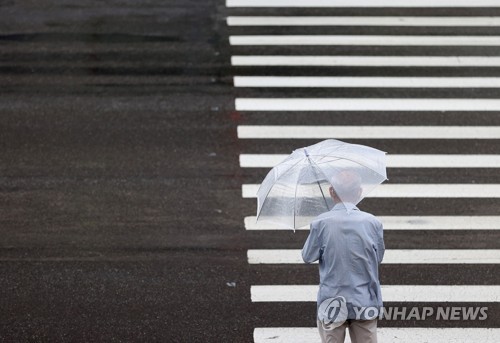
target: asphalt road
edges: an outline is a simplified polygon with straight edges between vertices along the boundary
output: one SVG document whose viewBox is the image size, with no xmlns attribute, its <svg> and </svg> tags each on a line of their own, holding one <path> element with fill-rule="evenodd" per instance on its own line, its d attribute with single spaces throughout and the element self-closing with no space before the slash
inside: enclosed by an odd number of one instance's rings
<svg viewBox="0 0 500 343">
<path fill-rule="evenodd" d="M 240 95 L 270 97 L 294 96 L 294 90 L 234 90 L 231 75 L 256 72 L 247 68 L 230 68 L 230 54 L 248 53 L 248 47 L 229 47 L 224 1 L 105 1 L 0 2 L 0 304 L 0 340 L 7 342 L 251 342 L 253 329 L 260 326 L 313 326 L 315 306 L 311 303 L 255 304 L 250 301 L 251 284 L 304 284 L 317 282 L 317 270 L 308 266 L 292 267 L 280 265 L 255 266 L 247 264 L 247 248 L 300 248 L 307 233 L 245 231 L 242 218 L 255 213 L 255 200 L 241 198 L 241 184 L 259 182 L 267 170 L 240 168 L 238 160 L 240 153 L 288 153 L 295 147 L 313 144 L 315 140 L 239 140 L 235 128 L 241 124 L 353 124 L 369 122 L 374 125 L 500 125 L 500 113 L 425 113 L 418 116 L 384 113 L 375 117 L 365 113 L 272 113 L 239 113 L 234 110 L 234 98 Z M 402 284 L 500 284 L 500 265 L 442 266 L 415 265 L 404 269 L 388 265 L 381 268 L 382 283 L 398 280 Z M 382 215 L 499 214 L 500 199 L 450 199 L 444 203 L 426 199 L 366 199 L 361 208 Z M 385 234 L 386 246 L 393 248 L 500 248 L 499 231 L 414 232 L 410 241 L 405 232 L 395 231 Z M 498 153 L 497 140 L 472 141 L 465 145 L 461 141 L 351 140 L 394 153 Z M 500 183 L 497 169 L 407 170 L 390 170 L 391 181 L 405 183 L 452 182 Z M 421 96 L 498 98 L 499 89 L 426 91 L 360 90 L 310 90 L 318 96 Z M 439 75 L 499 75 L 497 68 L 451 70 L 443 68 Z M 483 327 L 500 327 L 499 305 L 492 305 Z M 388 73 L 387 69 L 337 68 L 344 75 Z M 491 48 L 461 48 L 461 53 L 499 55 L 498 47 Z M 376 54 L 381 49 L 365 47 L 350 52 Z M 292 70 L 309 75 L 324 73 L 325 69 Z M 429 54 L 452 53 L 454 48 L 429 49 Z M 315 54 L 330 54 L 332 50 L 315 47 L 309 51 Z M 384 53 L 405 54 L 405 48 L 391 48 Z M 424 69 L 404 70 L 408 75 L 423 75 Z M 253 10 L 233 10 L 233 14 L 251 14 Z M 291 72 L 286 68 L 274 68 L 274 74 Z M 398 76 L 403 69 L 393 68 L 388 72 Z M 484 30 L 488 34 L 499 34 L 499 28 Z M 267 48 L 257 54 L 273 54 L 273 48 Z M 304 53 L 290 46 L 289 54 Z M 338 13 L 349 16 L 349 9 Z"/>
<path fill-rule="evenodd" d="M 1 61 L 0 142 L 0 295 L 1 301 L 0 340 L 8 342 L 76 341 L 209 342 L 232 341 L 237 337 L 249 337 L 251 330 L 244 312 L 249 305 L 248 298 L 245 231 L 241 229 L 240 173 L 235 142 L 236 132 L 227 58 L 223 52 L 227 43 L 225 24 L 217 12 L 222 3 L 214 1 L 150 1 L 138 3 L 134 1 L 51 1 L 24 3 L 2 1 L 0 15 L 0 57 Z M 227 287 L 227 282 L 236 282 L 236 287 Z"/>
</svg>

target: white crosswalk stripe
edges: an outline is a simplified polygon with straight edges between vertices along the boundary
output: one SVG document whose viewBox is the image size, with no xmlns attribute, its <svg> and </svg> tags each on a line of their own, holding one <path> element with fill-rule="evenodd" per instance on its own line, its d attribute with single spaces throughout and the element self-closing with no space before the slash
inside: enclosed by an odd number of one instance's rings
<svg viewBox="0 0 500 343">
<path fill-rule="evenodd" d="M 367 195 L 367 198 L 500 198 L 500 184 L 428 184 L 382 184 Z M 260 186 L 259 184 L 242 184 L 242 198 L 256 198 L 257 191 Z"/>
<path fill-rule="evenodd" d="M 467 8 L 472 7 L 476 8 L 483 7 L 500 7 L 500 5 L 497 0 L 478 0 L 474 1 L 458 0 L 419 0 L 415 1 L 395 0 L 310 0 L 306 1 L 296 0 L 226 0 L 226 7 L 303 7 L 347 7 L 351 8 L 360 7 L 406 7 L 414 8 L 427 7 L 434 8 L 432 7 L 442 8 L 446 7 L 459 8 Z"/>
<path fill-rule="evenodd" d="M 289 55 L 285 56 L 267 56 L 249 55 L 247 56 L 235 55 L 231 57 L 231 65 L 236 66 L 309 66 L 321 67 L 348 66 L 371 67 L 496 67 L 500 66 L 500 58 L 493 56 L 340 56 L 293 56 Z"/>
<path fill-rule="evenodd" d="M 387 126 L 315 126 L 311 125 L 305 126 L 292 126 L 294 125 L 280 126 L 261 125 L 257 126 L 245 125 L 240 125 L 237 129 L 239 139 L 328 139 L 334 137 L 338 139 L 349 139 L 353 138 L 362 139 L 460 139 L 500 139 L 500 127 L 494 126 Z"/>
<path fill-rule="evenodd" d="M 466 285 L 381 285 L 382 297 L 385 302 L 500 302 L 500 286 Z M 316 302 L 319 285 L 255 285 L 251 287 L 251 299 L 255 302 Z"/>
<path fill-rule="evenodd" d="M 378 216 L 384 226 L 384 231 L 401 230 L 500 230 L 500 216 L 469 216 L 458 215 L 454 216 Z M 256 221 L 256 216 L 247 216 L 244 220 L 245 230 L 282 230 L 285 229 L 272 223 Z M 297 229 L 298 230 L 309 230 L 308 225 Z"/>
<path fill-rule="evenodd" d="M 260 147 L 269 146 L 271 140 L 305 140 L 338 139 L 401 140 L 402 144 L 432 140 L 470 144 L 500 139 L 500 128 L 496 119 L 500 106 L 497 95 L 500 79 L 493 69 L 500 66 L 500 57 L 495 49 L 500 45 L 498 9 L 500 2 L 495 0 L 466 1 L 462 0 L 225 0 L 228 9 L 240 8 L 227 17 L 230 44 L 235 53 L 231 57 L 231 64 L 238 72 L 232 79 L 238 94 L 234 108 L 251 118 L 273 118 L 269 121 L 243 123 L 237 126 L 237 135 L 246 147 L 257 143 Z M 381 287 L 384 303 L 399 302 L 418 307 L 422 303 L 450 303 L 460 307 L 465 303 L 500 303 L 500 286 L 472 278 L 469 285 L 427 284 L 428 280 L 417 280 L 412 284 L 399 284 L 397 277 Z M 500 229 L 500 217 L 493 207 L 477 212 L 458 213 L 452 208 L 447 215 L 421 214 L 416 206 L 413 215 L 378 215 L 388 235 L 405 231 L 410 241 L 415 234 L 438 231 L 442 234 L 471 234 L 494 233 Z M 419 182 L 385 183 L 370 193 L 367 198 L 384 199 L 423 199 L 446 205 L 446 201 L 481 199 L 493 202 L 500 197 L 500 184 L 481 176 L 480 181 L 472 178 L 470 183 L 456 182 L 452 179 L 439 183 Z M 500 249 L 449 249 L 445 244 L 431 250 L 424 246 L 413 249 L 387 248 L 383 263 L 387 269 L 409 266 L 435 268 L 449 265 L 487 268 L 500 265 Z M 416 169 L 460 172 L 473 174 L 500 168 L 500 157 L 496 148 L 466 154 L 456 153 L 387 154 L 387 166 L 409 175 Z M 378 329 L 379 342 L 498 342 L 499 328 L 459 327 L 464 324 L 457 320 L 454 327 L 382 327 Z M 260 282 L 249 289 L 253 303 L 315 303 L 319 286 L 294 284 L 292 279 L 284 285 Z M 255 268 L 291 268 L 302 263 L 300 247 L 270 247 L 266 244 L 265 249 L 256 245 L 247 251 L 247 262 Z M 254 342 L 320 342 L 317 328 L 277 327 L 271 322 L 254 330 Z M 253 175 L 263 172 L 259 168 L 272 168 L 289 155 L 273 153 L 248 153 L 243 150 L 239 157 L 240 166 L 252 173 L 252 179 L 245 182 L 258 182 Z M 375 120 L 349 125 L 335 123 L 335 116 L 345 116 L 345 112 L 388 113 L 398 120 L 373 126 Z M 262 238 L 284 228 L 269 222 L 256 222 L 256 216 L 244 217 L 245 230 Z M 332 113 L 332 120 L 323 124 L 303 125 L 283 118 L 297 114 L 324 117 Z M 449 119 L 426 125 L 406 125 L 405 118 L 417 118 L 421 113 Z M 259 184 L 242 183 L 242 199 L 255 199 Z M 481 112 L 482 124 L 474 120 L 477 112 Z M 484 124 L 485 115 L 492 118 L 492 125 Z M 370 94 L 360 96 L 360 89 Z M 462 120 L 469 114 L 471 121 Z M 297 230 L 309 230 L 308 225 Z M 279 126 L 276 117 L 283 121 Z"/>
<path fill-rule="evenodd" d="M 386 16 L 384 17 L 348 16 L 254 16 L 229 16 L 227 19 L 228 26 L 409 26 L 460 27 L 493 27 L 500 26 L 500 17 L 406 17 Z"/>
<path fill-rule="evenodd" d="M 289 88 L 294 87 L 321 87 L 352 88 L 356 87 L 361 88 L 496 88 L 500 87 L 500 78 L 490 77 L 477 78 L 467 77 L 460 78 L 454 77 L 274 77 L 262 76 L 254 77 L 236 76 L 233 81 L 235 87 L 285 87 Z"/>
<path fill-rule="evenodd" d="M 313 45 L 317 46 L 326 45 L 361 46 L 500 46 L 500 36 L 415 36 L 400 36 L 348 35 L 291 35 L 287 36 L 283 35 L 259 35 L 245 36 L 242 35 L 238 36 L 229 36 L 230 45 L 304 45 L 309 46 Z"/>
<path fill-rule="evenodd" d="M 236 109 L 242 111 L 500 111 L 500 100 L 492 99 L 435 99 L 431 98 L 425 99 L 402 99 L 394 98 L 372 99 L 358 99 L 348 98 L 344 99 L 320 98 L 282 98 L 278 99 L 272 98 L 236 98 Z"/>
<path fill-rule="evenodd" d="M 427 155 L 423 154 L 419 155 L 401 155 L 387 155 L 387 164 L 388 168 L 500 168 L 500 155 L 461 155 L 457 154 L 453 155 Z M 281 154 L 240 154 L 240 166 L 243 168 L 271 168 L 283 161 L 288 155 Z"/>
<path fill-rule="evenodd" d="M 500 250 L 486 249 L 426 249 L 422 250 L 410 249 L 387 249 L 382 264 L 496 264 L 500 263 Z M 295 249 L 249 249 L 247 255 L 249 264 L 304 264 L 301 255 L 301 250 Z"/>
<path fill-rule="evenodd" d="M 378 342 L 418 343 L 427 342 L 438 343 L 497 343 L 500 336 L 500 329 L 496 328 L 404 328 L 384 327 L 378 329 Z M 268 327 L 266 328 L 256 328 L 253 335 L 255 343 L 301 343 L 305 342 L 314 343 L 321 343 L 317 328 L 302 328 L 280 327 Z M 345 343 L 351 343 L 350 335 L 346 335 Z"/>
</svg>

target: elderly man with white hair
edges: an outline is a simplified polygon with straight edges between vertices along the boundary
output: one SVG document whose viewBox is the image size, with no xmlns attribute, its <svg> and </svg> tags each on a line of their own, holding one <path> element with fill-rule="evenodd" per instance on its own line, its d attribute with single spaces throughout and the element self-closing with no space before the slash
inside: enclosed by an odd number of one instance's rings
<svg viewBox="0 0 500 343">
<path fill-rule="evenodd" d="M 309 235 L 302 250 L 303 261 L 307 263 L 319 262 L 320 281 L 317 301 L 318 309 L 318 328 L 323 343 L 344 342 L 347 328 L 353 343 L 377 343 L 377 312 L 362 310 L 368 308 L 380 310 L 383 306 L 381 294 L 378 267 L 383 258 L 385 249 L 382 224 L 376 217 L 360 210 L 355 206 L 359 201 L 362 193 L 360 177 L 354 171 L 341 171 L 331 181 L 332 186 L 328 189 L 335 205 L 331 210 L 316 217 L 311 223 Z"/>
</svg>

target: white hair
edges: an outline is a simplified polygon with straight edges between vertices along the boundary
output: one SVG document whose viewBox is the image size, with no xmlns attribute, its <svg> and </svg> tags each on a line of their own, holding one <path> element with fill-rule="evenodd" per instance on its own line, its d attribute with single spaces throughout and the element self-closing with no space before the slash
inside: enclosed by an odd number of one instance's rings
<svg viewBox="0 0 500 343">
<path fill-rule="evenodd" d="M 331 180 L 331 184 L 335 192 L 339 198 L 343 201 L 353 202 L 357 202 L 359 199 L 361 187 L 361 178 L 356 172 L 345 170 L 335 175 Z"/>
</svg>

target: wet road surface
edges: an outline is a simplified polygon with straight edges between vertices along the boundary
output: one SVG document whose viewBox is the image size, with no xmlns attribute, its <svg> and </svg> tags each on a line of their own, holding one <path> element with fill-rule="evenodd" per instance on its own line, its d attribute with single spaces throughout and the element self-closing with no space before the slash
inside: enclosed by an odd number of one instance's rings
<svg viewBox="0 0 500 343">
<path fill-rule="evenodd" d="M 243 218 L 255 214 L 255 199 L 242 199 L 241 185 L 261 182 L 267 168 L 240 168 L 239 154 L 288 153 L 295 148 L 317 142 L 313 139 L 238 139 L 237 125 L 499 125 L 500 112 L 404 113 L 324 113 L 235 111 L 235 97 L 420 97 L 463 97 L 498 98 L 498 89 L 391 90 L 387 89 L 234 89 L 232 75 L 319 75 L 498 76 L 498 68 L 395 68 L 345 67 L 340 68 L 230 67 L 230 55 L 301 54 L 409 55 L 407 47 L 284 47 L 229 47 L 229 34 L 282 34 L 283 28 L 227 28 L 226 15 L 257 15 L 264 12 L 253 9 L 226 9 L 223 1 L 130 2 L 71 1 L 18 4 L 12 1 L 0 2 L 0 76 L 1 80 L 0 125 L 0 284 L 2 303 L 0 337 L 5 341 L 73 341 L 251 342 L 255 327 L 313 327 L 315 307 L 313 303 L 252 303 L 249 292 L 252 285 L 316 284 L 317 269 L 302 265 L 250 265 L 247 261 L 247 249 L 299 249 L 308 232 L 245 231 Z M 499 285 L 499 265 L 414 265 L 408 266 L 386 265 L 381 268 L 381 283 L 418 284 Z M 499 199 L 366 199 L 360 207 L 380 215 L 499 215 Z M 395 249 L 499 249 L 500 235 L 496 230 L 411 232 L 394 230 L 385 234 L 386 246 Z M 351 139 L 356 143 L 367 144 L 397 154 L 498 154 L 498 140 L 380 140 Z M 499 183 L 497 168 L 456 169 L 392 169 L 389 174 L 391 183 Z M 500 55 L 498 47 L 440 47 L 419 49 L 422 54 Z M 286 34 L 366 34 L 366 28 L 320 28 L 292 29 Z M 427 14 L 425 10 L 343 10 L 334 12 L 339 15 Z M 499 303 L 489 305 L 488 321 L 460 324 L 467 326 L 500 327 Z M 440 29 L 440 33 L 499 35 L 499 28 Z M 456 15 L 500 15 L 499 10 L 441 10 L 432 13 Z M 316 15 L 333 11 L 267 9 L 266 15 Z M 398 34 L 433 33 L 437 30 L 406 28 Z M 455 326 L 454 322 L 435 322 L 433 326 Z M 390 28 L 378 29 L 377 34 L 394 34 Z M 401 322 L 385 322 L 380 326 L 401 326 Z M 420 322 L 408 322 L 407 326 L 429 326 Z"/>
</svg>

